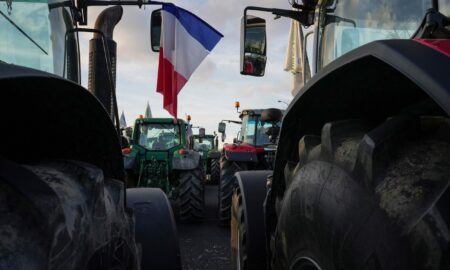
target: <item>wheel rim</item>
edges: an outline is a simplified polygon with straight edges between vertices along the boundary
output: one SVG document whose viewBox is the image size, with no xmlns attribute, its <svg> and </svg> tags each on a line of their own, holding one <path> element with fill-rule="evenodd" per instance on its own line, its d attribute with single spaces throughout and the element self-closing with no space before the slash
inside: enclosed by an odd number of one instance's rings
<svg viewBox="0 0 450 270">
<path fill-rule="evenodd" d="M 321 268 L 317 262 L 316 262 L 312 259 L 308 257 L 300 257 L 300 258 L 296 260 L 292 266 L 291 265 L 290 270 L 321 270 Z"/>
</svg>

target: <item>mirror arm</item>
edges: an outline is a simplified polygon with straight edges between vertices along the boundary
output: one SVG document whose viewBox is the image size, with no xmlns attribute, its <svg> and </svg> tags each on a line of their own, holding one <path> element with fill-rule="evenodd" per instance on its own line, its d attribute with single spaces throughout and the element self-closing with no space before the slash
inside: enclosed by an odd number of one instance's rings
<svg viewBox="0 0 450 270">
<path fill-rule="evenodd" d="M 306 7 L 300 6 L 298 7 L 303 7 L 303 9 L 297 10 L 299 11 L 271 8 L 266 8 L 253 6 L 249 6 L 244 9 L 244 18 L 245 18 L 247 14 L 247 10 L 252 10 L 259 11 L 270 12 L 275 15 L 281 17 L 285 17 L 293 19 L 299 21 L 302 25 L 307 26 L 311 26 L 314 22 L 314 14 L 313 9 L 307 9 Z"/>
</svg>

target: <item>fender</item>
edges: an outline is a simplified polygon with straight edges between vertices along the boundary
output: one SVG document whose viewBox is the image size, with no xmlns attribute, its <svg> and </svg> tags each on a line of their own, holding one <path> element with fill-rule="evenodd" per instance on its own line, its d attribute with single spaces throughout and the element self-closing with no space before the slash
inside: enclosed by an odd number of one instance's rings
<svg viewBox="0 0 450 270">
<path fill-rule="evenodd" d="M 45 159 L 69 159 L 82 161 L 93 164 L 101 168 L 106 176 L 124 181 L 125 177 L 121 151 L 118 135 L 109 116 L 100 102 L 86 89 L 75 83 L 51 74 L 23 67 L 1 63 L 0 68 L 0 115 L 2 115 L 2 136 L 0 142 L 0 155 L 10 160 L 22 163 L 30 163 Z"/>
<path fill-rule="evenodd" d="M 227 160 L 241 162 L 256 162 L 258 161 L 257 154 L 257 149 L 253 146 L 245 143 L 241 143 L 239 144 L 225 144 L 223 147 L 223 153 L 224 153 Z"/>
<path fill-rule="evenodd" d="M 195 151 L 191 150 L 188 150 L 188 152 L 186 155 L 178 156 L 174 156 L 172 160 L 172 168 L 175 170 L 191 170 L 197 168 L 199 164 L 201 158 L 199 153 Z"/>
<path fill-rule="evenodd" d="M 272 189 L 277 196 L 283 196 L 285 186 L 283 172 L 287 161 L 298 162 L 298 141 L 304 134 L 320 134 L 322 126 L 327 122 L 340 119 L 366 119 L 375 123 L 380 123 L 390 116 L 402 113 L 414 114 L 418 111 L 434 114 L 450 115 L 450 77 L 447 72 L 450 68 L 450 57 L 442 51 L 414 40 L 386 40 L 372 42 L 354 50 L 332 62 L 313 77 L 296 96 L 289 106 L 283 121 L 276 158 L 273 184 Z M 419 103 L 423 107 L 416 107 Z"/>
</svg>

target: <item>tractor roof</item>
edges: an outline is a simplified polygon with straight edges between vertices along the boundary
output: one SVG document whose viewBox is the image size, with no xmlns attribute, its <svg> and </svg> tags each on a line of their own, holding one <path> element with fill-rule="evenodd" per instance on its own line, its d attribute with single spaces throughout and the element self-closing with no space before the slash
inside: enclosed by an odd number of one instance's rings
<svg viewBox="0 0 450 270">
<path fill-rule="evenodd" d="M 246 109 L 242 110 L 239 116 L 239 118 L 241 118 L 246 115 L 261 115 L 262 111 L 264 111 L 264 109 Z"/>
<path fill-rule="evenodd" d="M 138 118 L 136 121 L 136 123 L 149 123 L 147 124 L 153 123 L 157 123 L 162 124 L 160 123 L 167 124 L 173 124 L 174 122 L 173 118 Z M 185 124 L 185 121 L 181 119 L 177 119 L 179 124 Z"/>
</svg>

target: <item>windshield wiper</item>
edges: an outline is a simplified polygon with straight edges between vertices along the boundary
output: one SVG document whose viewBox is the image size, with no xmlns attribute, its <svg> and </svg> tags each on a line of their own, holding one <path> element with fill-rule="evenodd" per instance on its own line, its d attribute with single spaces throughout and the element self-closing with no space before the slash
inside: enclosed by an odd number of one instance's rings
<svg viewBox="0 0 450 270">
<path fill-rule="evenodd" d="M 35 41 L 25 32 L 7 16 L 0 10 L 0 14 L 9 22 L 19 31 L 26 37 L 34 44 L 43 52 L 47 55 L 49 54 Z"/>
<path fill-rule="evenodd" d="M 337 16 L 333 15 L 326 14 L 325 22 L 324 26 L 325 26 L 332 23 L 338 23 L 343 22 L 347 23 L 352 24 L 355 29 L 356 27 L 356 22 L 353 20 Z"/>
</svg>

